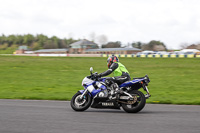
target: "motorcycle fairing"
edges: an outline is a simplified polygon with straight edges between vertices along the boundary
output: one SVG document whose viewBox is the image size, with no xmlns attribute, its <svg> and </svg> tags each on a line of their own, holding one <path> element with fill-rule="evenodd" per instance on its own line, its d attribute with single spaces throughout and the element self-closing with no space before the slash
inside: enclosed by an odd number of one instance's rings
<svg viewBox="0 0 200 133">
<path fill-rule="evenodd" d="M 139 82 L 144 80 L 144 78 L 140 78 L 142 79 L 135 79 L 131 81 L 127 81 L 127 82 L 121 84 L 119 87 L 126 87 L 131 86 L 137 83 L 139 83 Z"/>
<path fill-rule="evenodd" d="M 100 92 L 104 90 L 99 89 L 95 89 L 90 93 L 88 94 L 93 97 Z M 79 90 L 80 93 L 83 94 L 85 90 Z"/>
<path fill-rule="evenodd" d="M 107 109 L 105 108 L 110 109 L 120 109 L 120 105 L 115 101 L 111 101 L 107 99 L 109 98 L 100 98 L 96 97 L 95 99 L 94 97 L 94 100 L 91 106 L 91 108 L 104 108 Z"/>
</svg>

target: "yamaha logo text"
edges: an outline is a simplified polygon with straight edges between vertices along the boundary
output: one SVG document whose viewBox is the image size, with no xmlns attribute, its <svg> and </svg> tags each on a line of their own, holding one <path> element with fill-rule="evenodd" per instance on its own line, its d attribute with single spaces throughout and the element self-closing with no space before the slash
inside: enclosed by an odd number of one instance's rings
<svg viewBox="0 0 200 133">
<path fill-rule="evenodd" d="M 102 102 L 102 106 L 114 106 L 114 103 L 112 102 Z"/>
</svg>

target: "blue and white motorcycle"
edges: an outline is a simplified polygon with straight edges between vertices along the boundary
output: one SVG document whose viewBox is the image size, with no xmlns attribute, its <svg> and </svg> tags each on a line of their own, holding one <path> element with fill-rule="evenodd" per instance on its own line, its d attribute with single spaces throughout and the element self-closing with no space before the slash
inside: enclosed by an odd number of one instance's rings
<svg viewBox="0 0 200 133">
<path fill-rule="evenodd" d="M 82 82 L 82 86 L 84 87 L 84 90 L 80 90 L 72 97 L 71 102 L 71 107 L 76 111 L 83 111 L 87 109 L 91 106 L 91 108 L 101 108 L 116 109 L 120 109 L 121 106 L 126 112 L 131 113 L 136 113 L 142 110 L 144 107 L 146 103 L 146 99 L 150 97 L 149 91 L 147 87 L 150 80 L 148 76 L 147 75 L 144 77 L 140 78 L 136 78 L 130 81 L 128 81 L 119 85 L 120 90 L 122 90 L 120 94 L 118 94 L 117 98 L 113 99 L 112 95 L 114 90 L 107 84 L 106 79 L 107 78 L 100 78 L 96 77 L 97 73 L 91 73 L 93 72 L 93 68 L 91 67 L 90 69 L 91 75 L 84 78 Z M 144 95 L 141 91 L 137 91 L 141 88 L 142 88 L 148 93 Z"/>
</svg>

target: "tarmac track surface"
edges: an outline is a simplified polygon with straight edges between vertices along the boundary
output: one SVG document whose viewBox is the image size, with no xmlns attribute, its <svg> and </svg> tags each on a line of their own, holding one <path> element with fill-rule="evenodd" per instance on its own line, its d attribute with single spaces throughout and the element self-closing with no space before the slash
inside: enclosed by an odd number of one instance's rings
<svg viewBox="0 0 200 133">
<path fill-rule="evenodd" d="M 200 106 L 188 105 L 171 105 L 147 104 L 144 109 L 140 112 L 135 114 L 126 113 L 122 110 L 93 109 L 89 108 L 89 109 L 83 112 L 76 112 L 71 109 L 70 102 L 64 101 L 55 101 L 23 100 L 0 100 L 0 133 L 200 133 Z"/>
</svg>

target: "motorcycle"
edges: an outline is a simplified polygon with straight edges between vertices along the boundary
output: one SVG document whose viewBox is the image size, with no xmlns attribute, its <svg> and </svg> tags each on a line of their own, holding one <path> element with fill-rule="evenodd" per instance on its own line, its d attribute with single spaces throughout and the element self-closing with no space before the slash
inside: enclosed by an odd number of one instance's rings
<svg viewBox="0 0 200 133">
<path fill-rule="evenodd" d="M 82 86 L 84 87 L 84 90 L 80 90 L 72 97 L 71 102 L 71 106 L 73 110 L 78 111 L 83 111 L 87 109 L 91 106 L 91 108 L 116 109 L 120 109 L 120 107 L 122 107 L 124 111 L 128 112 L 129 113 L 136 113 L 142 110 L 144 107 L 146 103 L 146 99 L 147 99 L 151 96 L 147 87 L 150 80 L 147 74 L 145 77 L 139 78 L 134 78 L 133 80 L 124 82 L 125 83 L 119 84 L 120 91 L 121 89 L 120 94 L 116 94 L 118 95 L 114 100 L 112 96 L 115 92 L 111 86 L 107 83 L 106 77 L 104 78 L 100 78 L 96 77 L 97 73 L 93 73 L 93 69 L 91 66 L 90 71 L 91 75 L 84 78 L 82 82 Z M 144 95 L 141 91 L 138 90 L 142 88 L 148 93 Z"/>
</svg>

